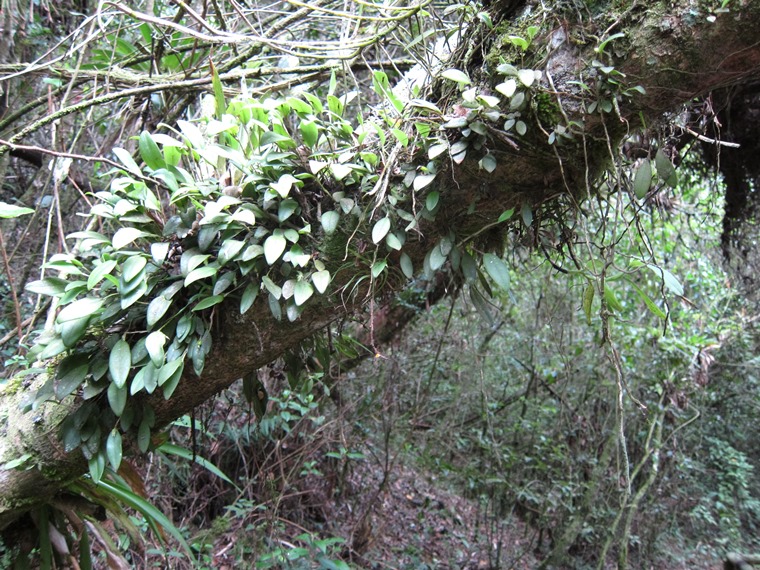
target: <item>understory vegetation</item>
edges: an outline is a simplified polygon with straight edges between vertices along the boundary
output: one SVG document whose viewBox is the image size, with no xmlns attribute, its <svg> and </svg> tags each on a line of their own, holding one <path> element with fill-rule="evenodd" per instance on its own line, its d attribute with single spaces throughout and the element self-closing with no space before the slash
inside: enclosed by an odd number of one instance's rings
<svg viewBox="0 0 760 570">
<path fill-rule="evenodd" d="M 321 373 L 312 373 L 293 384 L 284 360 L 258 372 L 269 394 L 264 417 L 245 401 L 240 384 L 172 425 L 169 445 L 129 467 L 130 482 L 172 519 L 192 554 L 159 532 L 143 544 L 145 523 L 133 517 L 117 532 L 98 526 L 99 550 L 133 567 L 214 568 L 244 564 L 262 568 L 471 568 L 550 567 L 601 568 L 615 558 L 630 567 L 713 568 L 731 551 L 756 551 L 760 508 L 757 473 L 758 447 L 751 426 L 758 422 L 757 336 L 752 307 L 723 268 L 719 253 L 706 253 L 720 240 L 721 205 L 715 179 L 682 181 L 677 207 L 647 210 L 638 220 L 666 268 L 680 278 L 684 294 L 657 305 L 671 314 L 667 326 L 642 302 L 641 287 L 659 287 L 657 275 L 637 284 L 620 280 L 613 285 L 619 307 L 609 336 L 620 356 L 625 384 L 624 425 L 618 416 L 619 394 L 615 365 L 602 341 L 599 318 L 588 319 L 582 305 L 587 281 L 582 275 L 558 274 L 558 265 L 528 246 L 521 231 L 509 236 L 506 246 L 511 286 L 488 304 L 486 313 L 460 290 L 430 310 L 418 309 L 415 323 L 400 336 L 328 386 Z M 349 322 L 327 332 L 348 360 L 367 350 L 340 333 L 353 325 Z M 625 257 L 628 245 L 618 239 L 618 254 Z"/>
</svg>

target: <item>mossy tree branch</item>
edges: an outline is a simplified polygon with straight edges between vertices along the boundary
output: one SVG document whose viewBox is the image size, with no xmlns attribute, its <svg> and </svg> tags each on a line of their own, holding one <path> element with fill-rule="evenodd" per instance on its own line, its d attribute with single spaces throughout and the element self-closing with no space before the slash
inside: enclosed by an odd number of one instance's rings
<svg viewBox="0 0 760 570">
<path fill-rule="evenodd" d="M 453 231 L 463 242 L 486 226 L 495 225 L 506 208 L 539 205 L 563 196 L 579 202 L 594 189 L 596 178 L 609 161 L 608 148 L 616 148 L 621 139 L 644 122 L 648 125 L 712 88 L 759 77 L 760 73 L 760 6 L 747 0 L 732 2 L 728 13 L 693 15 L 691 1 L 633 4 L 625 14 L 616 15 L 611 3 L 607 15 L 588 20 L 585 14 L 566 13 L 563 20 L 553 20 L 536 5 L 520 20 L 503 21 L 494 13 L 498 34 L 483 24 L 473 24 L 465 50 L 450 65 L 467 71 L 484 92 L 504 79 L 497 75 L 500 55 L 520 69 L 541 70 L 544 81 L 540 87 L 551 112 L 535 107 L 522 116 L 528 132 L 518 135 L 491 127 L 486 150 L 496 159 L 492 171 L 482 168 L 483 151 L 469 152 L 463 161 L 443 160 L 434 182 L 424 192 L 438 191 L 441 204 L 434 219 L 421 221 L 417 233 L 411 235 L 403 250 L 418 268 L 434 245 Z M 367 264 L 333 255 L 324 260 L 335 276 L 329 292 L 310 303 L 295 322 L 279 321 L 272 316 L 263 297 L 242 317 L 235 302 L 223 303 L 216 311 L 212 347 L 201 379 L 186 371 L 171 399 L 156 393 L 146 397 L 156 413 L 157 425 L 163 425 L 197 406 L 245 374 L 268 363 L 333 322 L 366 305 L 375 294 L 397 292 L 406 286 L 405 279 L 390 277 L 380 291 L 369 286 L 369 280 L 350 287 L 369 271 Z M 80 404 L 76 397 L 45 405 L 26 415 L 18 411 L 25 392 L 41 380 L 12 380 L 1 401 L 0 462 L 29 456 L 19 469 L 0 471 L 0 527 L 6 527 L 30 507 L 50 499 L 61 486 L 81 475 L 86 467 L 78 452 L 66 453 L 57 437 L 60 421 Z M 460 91 L 443 80 L 432 86 L 436 102 L 448 119 L 461 116 Z M 531 23 L 544 24 L 527 51 L 516 50 L 510 36 Z M 571 135 L 563 144 L 548 144 L 548 135 L 560 125 Z M 196 88 L 212 80 L 199 79 L 160 87 L 165 90 Z M 589 111 L 591 103 L 607 96 L 612 108 Z M 125 96 L 123 91 L 84 103 L 87 107 Z M 410 192 L 396 176 L 388 182 L 400 193 Z M 373 219 L 366 219 L 359 235 L 368 236 Z M 493 4 L 513 15 L 515 3 Z M 425 154 L 412 155 L 410 160 L 419 164 L 428 163 Z M 135 94 L 150 93 L 156 85 L 135 89 Z M 19 133 L 11 142 L 17 142 L 31 130 Z M 641 86 L 645 94 L 628 89 Z M 613 68 L 621 77 L 602 68 Z M 560 122 L 550 125 L 548 116 Z M 609 40 L 624 30 L 625 35 Z M 391 171 L 397 164 L 385 164 Z"/>
</svg>

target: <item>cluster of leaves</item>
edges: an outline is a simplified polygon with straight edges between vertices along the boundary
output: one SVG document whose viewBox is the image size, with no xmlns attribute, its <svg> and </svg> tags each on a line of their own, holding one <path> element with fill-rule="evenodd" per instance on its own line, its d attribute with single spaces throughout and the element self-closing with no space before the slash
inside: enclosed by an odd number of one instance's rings
<svg viewBox="0 0 760 570">
<path fill-rule="evenodd" d="M 373 165 L 360 158 L 360 163 L 339 162 L 333 153 L 321 153 L 322 161 L 310 160 L 312 174 L 299 167 L 298 145 L 334 147 L 351 138 L 353 129 L 341 116 L 344 104 L 330 94 L 326 108 L 314 97 L 305 93 L 305 99 L 235 100 L 228 107 L 218 95 L 216 116 L 199 123 L 180 121 L 176 136 L 143 132 L 137 141 L 143 169 L 125 149 L 114 149 L 127 171 L 113 180 L 109 190 L 98 193 L 90 227 L 111 227 L 112 235 L 91 230 L 74 233 L 77 253 L 55 255 L 45 266 L 60 273 L 28 285 L 29 292 L 54 296 L 61 307 L 52 330 L 42 333 L 29 358 L 43 360 L 64 354 L 55 374 L 35 396 L 30 406 L 53 397 L 62 399 L 82 387 L 86 404 L 64 422 L 63 439 L 67 451 L 80 446 L 90 461 L 92 477 L 100 480 L 107 461 L 116 469 L 121 459 L 121 431 L 137 427 L 139 448 L 148 449 L 154 418 L 149 406 L 136 406 L 130 396 L 161 390 L 168 399 L 177 387 L 188 360 L 199 376 L 211 347 L 211 324 L 214 308 L 227 298 L 238 298 L 240 313 L 247 313 L 263 289 L 274 317 L 295 320 L 315 290 L 324 294 L 333 276 L 320 260 L 311 238 L 312 228 L 304 211 L 304 191 L 321 192 L 327 183 L 339 181 L 345 185 L 360 182 Z M 324 234 L 334 233 L 338 222 L 327 212 L 321 216 Z M 96 397 L 105 391 L 112 415 L 97 413 Z M 296 135 L 291 135 L 287 125 L 292 120 L 297 125 Z"/>
<path fill-rule="evenodd" d="M 519 69 L 505 62 L 497 70 L 505 80 L 496 86 L 497 96 L 470 86 L 472 81 L 465 72 L 452 68 L 441 71 L 440 78 L 457 84 L 460 98 L 450 114 L 445 114 L 433 103 L 416 97 L 404 105 L 387 86 L 387 78 L 382 74 L 375 73 L 375 91 L 388 102 L 388 110 L 380 115 L 391 126 L 395 118 L 409 108 L 420 114 L 413 123 L 421 156 L 417 164 L 402 165 L 404 175 L 401 186 L 416 192 L 423 191 L 433 182 L 441 169 L 442 162 L 447 160 L 460 165 L 469 154 L 479 156 L 478 167 L 492 174 L 498 166 L 497 156 L 488 150 L 495 137 L 516 147 L 510 136 L 525 136 L 528 130 L 527 114 L 530 108 L 531 89 L 536 87 L 542 76 L 539 70 Z M 472 236 L 458 236 L 452 231 L 440 238 L 427 253 L 423 261 L 422 272 L 428 279 L 448 261 L 452 270 L 461 274 L 470 287 L 472 299 L 486 316 L 490 313 L 486 297 L 493 295 L 486 274 L 502 289 L 509 289 L 509 268 L 497 255 L 477 251 L 472 244 Z M 374 224 L 372 240 L 377 243 L 384 239 L 390 249 L 401 249 L 407 233 L 416 226 L 420 218 L 431 219 L 436 215 L 440 198 L 438 190 L 426 192 L 424 207 L 416 214 L 405 211 L 393 201 L 389 201 L 388 215 Z M 406 277 L 412 278 L 415 272 L 409 257 L 402 250 L 399 258 L 400 266 Z M 503 224 L 512 217 L 514 210 L 510 209 L 502 213 L 493 225 Z M 408 146 L 408 136 L 391 129 L 401 146 Z M 373 264 L 373 277 L 386 267 L 386 259 Z M 393 228 L 400 221 L 409 222 L 404 228 Z M 477 288 L 478 283 L 485 290 L 486 296 Z"/>
<path fill-rule="evenodd" d="M 641 199 L 645 198 L 652 186 L 653 181 L 655 181 L 654 174 L 664 183 L 671 187 L 676 187 L 678 180 L 677 173 L 671 161 L 665 154 L 662 147 L 655 152 L 654 164 L 656 169 L 653 173 L 652 160 L 648 157 L 641 160 L 636 169 L 633 179 L 633 191 L 637 198 Z"/>
<path fill-rule="evenodd" d="M 612 43 L 616 40 L 626 37 L 624 33 L 620 32 L 612 35 L 601 41 L 595 49 L 597 57 L 592 61 L 588 71 L 586 81 L 575 82 L 582 90 L 586 94 L 592 95 L 590 101 L 586 107 L 588 113 L 610 114 L 614 111 L 620 117 L 619 106 L 621 100 L 645 94 L 644 88 L 639 85 L 631 86 L 625 83 L 626 76 L 615 67 L 613 61 Z"/>
<path fill-rule="evenodd" d="M 309 534 L 305 533 L 295 538 L 305 546 L 288 545 L 279 547 L 263 556 L 256 564 L 256 568 L 262 569 L 287 567 L 297 569 L 346 570 L 350 568 L 347 563 L 339 559 L 340 549 L 345 541 L 341 538 L 334 538 L 316 539 Z"/>
<path fill-rule="evenodd" d="M 466 73 L 456 69 L 450 69 L 443 72 L 442 77 L 457 82 L 463 89 L 461 111 L 459 115 L 448 120 L 442 127 L 449 129 L 461 129 L 463 138 L 452 145 L 450 152 L 452 160 L 458 164 L 465 159 L 468 149 L 480 151 L 487 142 L 489 131 L 493 137 L 496 130 L 495 125 L 499 125 L 500 136 L 505 137 L 508 132 L 523 136 L 528 132 L 528 125 L 522 116 L 529 106 L 530 98 L 529 88 L 541 80 L 542 74 L 539 70 L 527 69 L 518 69 L 510 63 L 501 63 L 496 70 L 506 79 L 496 86 L 495 90 L 508 100 L 508 104 L 504 104 L 500 97 L 481 92 L 475 87 L 465 88 L 472 83 Z M 490 173 L 497 168 L 497 159 L 488 152 L 480 161 L 480 167 Z M 436 156 L 445 149 L 434 147 L 430 153 Z"/>
<path fill-rule="evenodd" d="M 384 273 L 393 254 L 406 278 L 416 275 L 411 258 L 403 249 L 408 234 L 421 220 L 435 217 L 440 193 L 428 189 L 446 156 L 460 164 L 469 153 L 481 153 L 480 167 L 490 173 L 498 167 L 496 157 L 486 149 L 492 136 L 525 135 L 528 129 L 524 115 L 531 99 L 529 89 L 542 77 L 540 72 L 504 64 L 498 67 L 505 80 L 495 88 L 502 97 L 476 91 L 464 73 L 450 68 L 440 75 L 460 86 L 462 102 L 446 117 L 433 103 L 417 98 L 404 105 L 393 92 L 383 71 L 373 74 L 374 90 L 389 102 L 387 109 L 355 127 L 345 116 L 357 93 L 336 96 L 337 82 L 334 75 L 323 100 L 310 92 L 283 98 L 239 98 L 227 103 L 217 74 L 200 122 L 180 121 L 160 134 L 143 133 L 137 139 L 138 159 L 125 149 L 113 149 L 123 168 L 106 191 L 98 192 L 88 228 L 69 236 L 77 241 L 73 253 L 54 255 L 45 267 L 59 274 L 29 284 L 28 291 L 54 297 L 60 309 L 53 328 L 41 334 L 29 355 L 31 361 L 58 358 L 57 371 L 28 402 L 30 409 L 51 398 L 62 399 L 79 390 L 87 402 L 63 422 L 62 435 L 67 452 L 82 447 L 95 482 L 101 478 L 108 464 L 116 470 L 122 458 L 122 433 L 135 428 L 140 449 L 148 450 L 155 418 L 151 407 L 131 397 L 160 391 L 168 400 L 191 363 L 194 374 L 201 376 L 211 347 L 213 314 L 224 300 L 235 299 L 243 315 L 262 293 L 274 318 L 296 320 L 315 292 L 326 293 L 336 270 L 319 260 L 320 249 L 328 247 L 334 233 L 343 233 L 338 243 L 348 253 L 351 239 L 369 222 L 368 240 L 377 246 L 371 259 L 362 259 L 374 281 Z M 485 297 L 473 286 L 478 283 L 491 295 L 486 275 L 505 290 L 509 285 L 509 267 L 494 254 L 481 255 L 452 233 L 443 236 L 425 256 L 423 271 L 430 275 L 448 261 L 472 286 L 473 301 L 487 312 Z M 390 180 L 395 170 L 388 167 L 405 147 L 411 152 L 400 183 Z M 416 207 L 409 191 L 425 194 L 424 207 Z M 366 141 L 374 140 L 385 157 L 366 150 Z M 109 403 L 105 414 L 98 411 L 103 397 Z M 507 221 L 514 212 L 507 210 L 496 223 Z"/>
</svg>

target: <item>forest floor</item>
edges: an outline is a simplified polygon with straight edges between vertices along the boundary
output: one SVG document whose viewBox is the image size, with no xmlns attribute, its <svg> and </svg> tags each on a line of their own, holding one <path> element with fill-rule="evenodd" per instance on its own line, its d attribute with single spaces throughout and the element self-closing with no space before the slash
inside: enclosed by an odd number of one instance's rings
<svg viewBox="0 0 760 570">
<path fill-rule="evenodd" d="M 433 475 L 398 462 L 385 469 L 367 462 L 358 462 L 348 479 L 342 500 L 323 502 L 322 510 L 330 524 L 322 532 L 345 540 L 345 547 L 333 552 L 332 560 L 343 559 L 352 568 L 378 570 L 524 570 L 536 568 L 539 563 L 533 553 L 535 533 L 516 517 L 510 517 L 509 522 L 497 519 L 475 500 L 466 498 L 447 488 L 447 484 Z M 212 550 L 212 569 L 227 570 L 240 567 L 233 547 L 240 539 L 240 527 L 217 535 Z M 299 537 L 279 535 L 274 539 L 281 544 L 299 544 Z M 305 530 L 313 525 L 301 520 L 285 527 Z M 329 566 L 290 564 L 282 568 L 328 568 Z M 315 496 L 324 495 L 316 486 L 311 490 Z M 299 491 L 305 495 L 311 492 L 304 487 Z"/>
<path fill-rule="evenodd" d="M 397 464 L 390 473 L 386 490 L 379 495 L 371 517 L 371 527 L 365 530 L 369 536 L 361 563 L 369 568 L 402 570 L 421 569 L 449 569 L 476 570 L 496 568 L 517 570 L 535 568 L 539 565 L 532 552 L 533 532 L 514 516 L 508 522 L 498 521 L 477 502 L 447 490 L 434 476 Z M 380 478 L 379 474 L 361 469 L 357 474 L 368 488 Z"/>
<path fill-rule="evenodd" d="M 419 468 L 411 461 L 408 466 L 399 461 L 384 469 L 370 462 L 358 462 L 351 474 L 342 500 L 337 503 L 323 505 L 330 521 L 330 534 L 346 541 L 341 555 L 330 558 L 346 560 L 351 568 L 374 570 L 532 570 L 540 565 L 542 553 L 536 552 L 537 532 L 516 516 L 496 517 L 480 501 L 465 497 L 436 475 Z M 664 561 L 646 570 L 718 570 L 723 567 L 720 561 L 706 554 L 680 553 L 674 544 L 671 553 L 676 560 Z M 230 547 L 240 538 L 235 531 L 219 536 L 215 543 L 214 569 L 229 570 L 240 567 Z M 287 568 L 329 568 L 312 565 L 288 565 Z M 281 537 L 280 541 L 298 543 L 297 537 L 285 540 Z M 617 565 L 611 564 L 605 567 L 613 570 Z M 552 568 L 580 568 L 573 566 Z"/>
</svg>

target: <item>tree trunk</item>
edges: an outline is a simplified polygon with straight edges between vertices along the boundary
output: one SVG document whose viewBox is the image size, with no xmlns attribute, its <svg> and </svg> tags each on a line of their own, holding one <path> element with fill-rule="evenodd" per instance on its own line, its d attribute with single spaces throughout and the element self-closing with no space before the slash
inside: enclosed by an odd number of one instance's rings
<svg viewBox="0 0 760 570">
<path fill-rule="evenodd" d="M 471 152 L 460 165 L 448 160 L 430 188 L 440 192 L 441 205 L 435 220 L 422 223 L 419 235 L 403 247 L 418 269 L 428 252 L 444 236 L 453 230 L 459 242 L 478 238 L 480 251 L 495 250 L 501 242 L 498 218 L 507 208 L 535 207 L 548 201 L 569 198 L 569 204 L 579 203 L 593 191 L 595 179 L 610 161 L 610 154 L 626 134 L 640 127 L 643 121 L 648 126 L 709 90 L 760 76 L 760 3 L 749 0 L 732 0 L 725 11 L 711 12 L 695 8 L 691 0 L 621 3 L 629 6 L 620 13 L 620 2 L 595 2 L 592 14 L 583 2 L 569 9 L 562 3 L 500 1 L 490 5 L 494 30 L 482 23 L 473 24 L 449 66 L 465 70 L 486 91 L 504 79 L 496 73 L 501 57 L 519 67 L 541 70 L 541 97 L 535 97 L 524 137 L 492 130 L 488 150 L 498 161 L 491 174 L 478 165 L 483 152 Z M 367 304 L 374 294 L 388 295 L 405 287 L 406 281 L 392 278 L 380 292 L 361 287 L 347 294 L 341 287 L 370 269 L 357 260 L 347 270 L 343 259 L 324 259 L 327 266 L 338 270 L 329 294 L 312 301 L 297 322 L 275 321 L 262 298 L 242 317 L 235 303 L 222 307 L 216 320 L 212 350 L 201 379 L 187 372 L 170 400 L 155 394 L 149 399 L 162 426 L 196 407 L 244 375 L 268 363 L 330 323 Z M 61 403 L 47 403 L 24 415 L 18 408 L 28 391 L 45 380 L 39 376 L 33 380 L 13 379 L 6 386 L 0 406 L 0 463 L 26 458 L 15 468 L 0 471 L 0 528 L 5 528 L 30 508 L 48 500 L 66 483 L 81 475 L 87 467 L 79 451 L 67 455 L 58 438 L 59 423 L 80 403 L 73 397 Z M 449 116 L 457 116 L 459 95 L 451 82 L 437 80 L 433 87 L 440 108 Z M 534 24 L 541 28 L 525 55 L 509 39 Z M 574 133 L 562 144 L 547 145 L 547 138 L 560 123 Z M 604 95 L 616 99 L 613 110 L 587 113 L 590 104 Z M 596 61 L 620 73 L 618 86 L 602 81 L 606 72 Z M 579 82 L 585 83 L 592 92 L 584 94 Z M 641 86 L 646 94 L 627 90 Z M 425 165 L 427 156 L 415 159 Z"/>
</svg>

